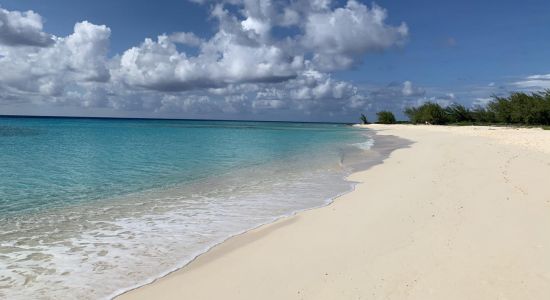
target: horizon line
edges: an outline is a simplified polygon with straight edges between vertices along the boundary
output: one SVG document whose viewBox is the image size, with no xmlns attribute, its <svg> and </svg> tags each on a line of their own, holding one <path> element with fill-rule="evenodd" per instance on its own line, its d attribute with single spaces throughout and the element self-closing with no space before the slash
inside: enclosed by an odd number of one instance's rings
<svg viewBox="0 0 550 300">
<path fill-rule="evenodd" d="M 180 118 L 173 118 L 151 117 L 112 117 L 108 116 L 104 117 L 96 116 L 74 116 L 52 115 L 8 115 L 0 114 L 0 118 L 48 118 L 52 119 L 56 118 L 63 119 L 79 119 L 112 120 L 131 120 L 162 121 L 210 121 L 233 122 L 249 122 L 292 123 L 300 123 L 323 124 L 356 124 L 352 122 L 344 122 L 322 121 L 294 121 L 272 120 L 253 120 L 231 119 L 210 119 Z"/>
</svg>

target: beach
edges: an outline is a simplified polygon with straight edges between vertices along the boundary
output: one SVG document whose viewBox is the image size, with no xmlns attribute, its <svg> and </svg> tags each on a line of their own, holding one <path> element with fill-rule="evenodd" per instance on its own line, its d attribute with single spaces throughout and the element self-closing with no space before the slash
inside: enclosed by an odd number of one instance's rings
<svg viewBox="0 0 550 300">
<path fill-rule="evenodd" d="M 118 299 L 550 299 L 550 193 L 550 131 L 491 127 L 458 127 L 395 125 L 367 125 L 379 136 L 393 136 L 410 142 L 408 147 L 394 150 L 383 163 L 353 174 L 348 179 L 358 183 L 353 191 L 343 195 L 327 206 L 301 212 L 231 238 L 199 256 L 188 265 L 152 283 L 121 295 Z"/>
</svg>

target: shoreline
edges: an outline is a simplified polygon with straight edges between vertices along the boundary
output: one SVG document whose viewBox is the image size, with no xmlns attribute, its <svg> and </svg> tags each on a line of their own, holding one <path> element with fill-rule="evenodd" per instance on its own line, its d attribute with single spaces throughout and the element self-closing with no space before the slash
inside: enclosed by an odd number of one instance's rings
<svg viewBox="0 0 550 300">
<path fill-rule="evenodd" d="M 366 161 L 360 163 L 353 168 L 353 172 L 344 179 L 350 183 L 350 189 L 334 196 L 326 199 L 323 204 L 303 209 L 292 211 L 290 213 L 276 217 L 271 220 L 266 222 L 229 236 L 223 240 L 208 247 L 203 251 L 199 251 L 193 258 L 182 263 L 178 263 L 175 267 L 152 278 L 144 281 L 128 288 L 122 288 L 107 296 L 107 299 L 121 299 L 127 294 L 140 289 L 146 286 L 153 285 L 160 280 L 189 267 L 193 263 L 202 256 L 207 255 L 218 247 L 231 242 L 241 236 L 265 229 L 272 226 L 278 227 L 277 223 L 286 223 L 291 219 L 305 212 L 330 206 L 341 197 L 347 194 L 354 192 L 357 186 L 360 182 L 349 180 L 352 175 L 358 172 L 366 171 L 371 167 L 382 163 L 395 150 L 409 146 L 409 141 L 403 140 L 396 138 L 389 138 L 385 136 L 377 136 L 374 131 L 373 144 L 369 149 L 364 149 L 364 151 L 369 151 L 375 154 Z"/>
<path fill-rule="evenodd" d="M 274 225 L 279 222 L 283 222 L 287 219 L 293 218 L 301 213 L 329 206 L 338 198 L 346 194 L 354 191 L 357 184 L 356 182 L 351 182 L 349 191 L 344 192 L 332 198 L 330 198 L 323 204 L 316 206 L 291 212 L 282 216 L 276 217 L 272 220 L 260 224 L 253 227 L 229 236 L 223 240 L 208 247 L 203 251 L 199 251 L 197 255 L 194 255 L 192 259 L 181 264 L 149 280 L 145 280 L 144 283 L 138 283 L 133 287 L 120 289 L 120 291 L 116 291 L 109 296 L 107 296 L 107 299 L 118 299 L 126 294 L 139 289 L 145 286 L 151 285 L 160 280 L 174 273 L 178 272 L 187 267 L 201 257 L 201 256 L 206 255 L 217 247 L 218 247 L 229 242 L 233 239 L 257 230 L 262 230 L 264 227 Z"/>
<path fill-rule="evenodd" d="M 251 234 L 255 231 L 261 230 L 269 226 L 275 225 L 278 223 L 284 223 L 287 219 L 291 219 L 302 213 L 312 210 L 318 209 L 329 206 L 338 198 L 346 194 L 354 191 L 356 186 L 359 183 L 352 183 L 350 190 L 331 198 L 324 204 L 292 212 L 283 216 L 277 217 L 270 221 L 258 225 L 251 228 L 227 237 L 227 238 L 207 248 L 203 251 L 201 251 L 190 260 L 173 268 L 168 271 L 157 276 L 150 280 L 147 280 L 143 283 L 138 283 L 133 287 L 120 289 L 120 291 L 116 291 L 109 296 L 107 296 L 107 299 L 119 299 L 128 293 L 130 293 L 146 286 L 154 284 L 160 280 L 184 269 L 187 268 L 202 256 L 207 255 L 216 248 L 228 243 L 232 240 L 238 238 L 243 235 Z"/>
<path fill-rule="evenodd" d="M 453 251 L 428 245 L 442 243 L 427 236 L 428 246 L 424 245 L 422 251 L 400 251 L 410 246 L 411 238 L 406 233 L 421 236 L 426 233 L 422 226 L 417 228 L 419 222 L 430 228 L 441 239 L 445 239 L 445 233 L 460 231 L 463 206 L 455 213 L 455 203 L 440 204 L 448 211 L 450 222 L 440 221 L 443 229 L 431 228 L 431 222 L 439 219 L 438 214 L 424 215 L 428 207 L 435 205 L 429 195 L 419 189 L 418 184 L 430 186 L 439 193 L 452 195 L 455 191 L 430 183 L 430 174 L 412 173 L 415 177 L 426 177 L 408 187 L 415 194 L 423 195 L 429 200 L 426 204 L 424 198 L 411 196 L 414 203 L 423 205 L 415 206 L 402 202 L 405 197 L 396 195 L 399 191 L 389 190 L 388 182 L 378 179 L 380 187 L 376 190 L 372 184 L 377 181 L 375 172 L 387 177 L 388 167 L 397 170 L 415 162 L 406 161 L 407 151 L 420 153 L 417 148 L 435 152 L 429 157 L 444 165 L 448 163 L 449 158 L 425 144 L 428 136 L 433 144 L 438 142 L 433 135 L 447 140 L 439 146 L 450 147 L 448 151 L 459 158 L 452 148 L 455 139 L 475 143 L 474 149 L 480 148 L 484 154 L 493 154 L 494 150 L 505 152 L 537 151 L 537 159 L 549 161 L 545 149 L 550 149 L 549 144 L 541 143 L 530 145 L 519 138 L 510 142 L 500 135 L 496 138 L 484 132 L 497 129 L 482 129 L 484 134 L 472 135 L 473 128 L 459 129 L 435 127 L 393 125 L 389 126 L 369 125 L 381 135 L 394 134 L 402 138 L 413 137 L 412 141 L 417 143 L 410 148 L 399 149 L 390 155 L 382 164 L 378 164 L 367 170 L 354 173 L 347 178 L 357 182 L 352 191 L 336 197 L 326 205 L 301 211 L 236 235 L 213 247 L 184 266 L 150 283 L 119 295 L 116 299 L 147 299 L 153 297 L 168 299 L 181 298 L 184 294 L 193 299 L 210 299 L 215 296 L 233 299 L 254 299 L 260 296 L 266 299 L 329 299 L 346 294 L 356 296 L 376 295 L 391 298 L 411 298 L 411 286 L 419 286 L 421 281 L 428 285 L 436 283 L 451 283 L 435 278 L 428 280 L 419 276 L 414 280 L 398 273 L 431 273 L 419 271 L 430 268 L 423 266 L 410 267 L 412 257 L 425 255 L 437 249 L 450 252 L 455 256 L 470 258 L 469 248 Z M 478 284 L 477 289 L 467 288 L 463 290 L 443 289 L 429 293 L 421 289 L 414 295 L 435 299 L 437 294 L 454 298 L 460 295 L 483 299 L 482 295 L 493 296 L 493 289 L 481 289 Z M 373 223 L 361 219 L 369 216 L 388 227 L 388 237 L 376 231 L 376 226 L 358 230 L 352 226 L 344 226 L 340 223 L 362 225 Z M 405 277 L 392 280 L 398 283 L 408 283 L 392 291 L 376 286 L 381 284 L 374 274 L 386 274 L 382 277 Z M 550 291 L 537 284 L 538 289 L 520 289 L 523 295 L 550 295 Z M 469 272 L 444 260 L 438 263 L 442 265 L 450 264 L 454 267 L 447 270 L 454 277 Z M 509 193 L 519 197 L 525 193 L 525 188 L 515 186 Z M 338 274 L 339 280 L 326 287 L 329 274 Z M 343 237 L 333 227 L 348 233 L 361 241 Z M 381 203 L 374 195 L 386 195 L 391 204 Z M 538 254 L 538 259 L 543 261 L 543 265 L 550 264 L 550 257 Z M 550 273 L 540 272 L 544 283 L 549 283 Z M 316 230 L 323 230 L 330 238 L 326 240 L 319 236 Z M 489 192 L 499 193 L 495 186 L 503 187 L 500 179 Z M 324 275 L 317 265 L 328 262 Z M 396 272 L 395 261 L 399 261 L 404 271 Z M 504 178 L 505 186 L 513 181 L 508 173 Z M 337 243 L 349 246 L 356 251 L 331 245 Z M 394 261 L 381 259 L 389 255 L 399 257 Z M 505 240 L 498 240 L 494 247 L 509 243 Z M 309 251 L 303 247 L 311 247 L 324 253 Z M 550 245 L 547 237 L 541 241 L 544 246 Z M 534 186 L 539 194 L 545 190 L 539 186 Z M 418 258 L 433 269 L 434 264 Z M 319 245 L 329 248 L 335 251 L 323 251 Z M 484 280 L 499 276 L 493 274 L 485 276 Z M 412 232 L 402 222 L 418 230 Z M 399 213 L 401 217 L 396 219 L 388 218 Z M 370 268 L 356 268 L 363 263 Z M 542 203 L 542 207 L 548 211 L 548 204 Z M 545 224 L 545 220 L 536 219 L 541 225 Z M 478 260 L 479 266 L 487 263 L 482 260 Z M 267 256 L 278 263 L 266 261 Z M 444 177 L 437 177 L 437 181 L 445 181 Z M 377 255 L 363 255 L 361 251 Z M 467 178 L 460 178 L 467 183 L 471 184 Z M 380 266 L 380 260 L 389 265 Z M 478 216 L 474 215 L 474 221 L 479 222 Z M 357 212 L 360 207 L 365 216 Z M 362 284 L 349 284 L 355 280 Z M 512 295 L 517 293 L 508 292 L 503 295 Z M 391 220 L 380 220 L 381 216 Z M 371 239 L 363 236 L 374 235 Z M 484 244 L 486 249 L 493 246 Z M 464 282 L 469 280 L 460 276 Z M 366 196 L 370 201 L 363 201 Z M 365 187 L 370 184 L 371 190 Z M 434 253 L 436 257 L 443 255 Z M 498 287 L 507 290 L 505 286 Z"/>
</svg>

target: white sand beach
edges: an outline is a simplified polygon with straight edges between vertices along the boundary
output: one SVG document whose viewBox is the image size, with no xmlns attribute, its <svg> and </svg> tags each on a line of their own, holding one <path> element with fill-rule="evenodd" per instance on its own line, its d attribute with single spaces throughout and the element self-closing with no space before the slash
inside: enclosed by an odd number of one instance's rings
<svg viewBox="0 0 550 300">
<path fill-rule="evenodd" d="M 412 141 L 410 147 L 396 150 L 383 163 L 351 176 L 352 180 L 360 182 L 354 191 L 340 197 L 328 206 L 303 212 L 230 239 L 200 256 L 187 266 L 153 283 L 121 295 L 118 299 L 316 299 L 550 299 L 550 132 L 539 129 L 519 129 L 484 127 L 452 127 L 397 125 L 368 125 L 380 135 L 392 135 Z"/>
</svg>

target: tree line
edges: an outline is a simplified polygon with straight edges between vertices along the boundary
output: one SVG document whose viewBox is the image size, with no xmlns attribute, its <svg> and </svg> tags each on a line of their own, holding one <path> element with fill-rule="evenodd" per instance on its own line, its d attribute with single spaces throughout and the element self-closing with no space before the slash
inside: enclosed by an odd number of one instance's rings
<svg viewBox="0 0 550 300">
<path fill-rule="evenodd" d="M 425 124 L 425 123 L 442 125 L 449 124 L 506 124 L 523 125 L 541 125 L 546 126 L 550 125 L 550 90 L 533 93 L 515 92 L 506 97 L 493 96 L 491 101 L 483 106 L 478 105 L 472 108 L 469 108 L 459 104 L 452 104 L 446 107 L 434 102 L 428 102 L 416 107 L 409 107 L 404 110 L 405 114 L 413 124 Z M 393 113 L 388 111 L 378 112 L 378 123 L 389 124 L 396 123 Z"/>
</svg>

